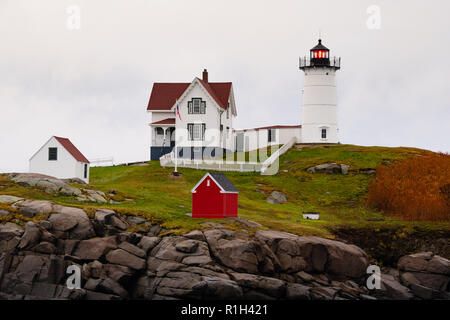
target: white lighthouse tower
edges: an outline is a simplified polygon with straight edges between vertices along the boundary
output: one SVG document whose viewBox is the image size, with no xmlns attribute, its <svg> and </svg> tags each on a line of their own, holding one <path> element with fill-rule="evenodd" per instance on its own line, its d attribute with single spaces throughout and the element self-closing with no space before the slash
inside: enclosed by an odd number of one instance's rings
<svg viewBox="0 0 450 320">
<path fill-rule="evenodd" d="M 319 38 L 317 45 L 311 49 L 309 58 L 306 57 L 300 58 L 300 69 L 305 72 L 304 86 L 302 93 L 302 143 L 338 143 L 337 101 L 336 84 L 335 76 L 336 71 L 340 69 L 340 58 L 332 57 L 329 56 L 329 49 L 324 46 Z"/>
</svg>

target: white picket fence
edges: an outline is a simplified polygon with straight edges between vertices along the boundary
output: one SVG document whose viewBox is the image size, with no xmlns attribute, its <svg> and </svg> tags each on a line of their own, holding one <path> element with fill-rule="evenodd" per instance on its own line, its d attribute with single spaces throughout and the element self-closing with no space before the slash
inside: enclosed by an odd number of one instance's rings
<svg viewBox="0 0 450 320">
<path fill-rule="evenodd" d="M 202 170 L 225 171 L 248 172 L 261 172 L 261 174 L 275 174 L 274 170 L 278 171 L 278 164 L 275 168 L 274 164 L 279 158 L 283 154 L 293 146 L 296 142 L 296 138 L 294 137 L 279 149 L 274 152 L 268 159 L 263 162 L 228 161 L 224 160 L 212 160 L 204 159 L 200 160 L 182 159 L 184 158 L 175 159 L 173 151 L 160 157 L 160 165 L 163 167 L 174 167 L 176 161 L 178 167 L 197 169 Z"/>
<path fill-rule="evenodd" d="M 90 161 L 91 167 L 106 166 L 113 166 L 114 164 L 114 158 L 112 157 L 106 157 L 102 158 L 89 159 Z"/>
<path fill-rule="evenodd" d="M 289 150 L 291 147 L 295 145 L 296 141 L 296 137 L 292 137 L 290 140 L 279 149 L 274 152 L 267 160 L 263 162 L 261 169 L 261 174 L 266 175 L 275 174 L 278 170 L 279 166 L 278 161 L 279 157 Z M 277 162 L 277 166 L 273 168 L 273 163 Z"/>
</svg>

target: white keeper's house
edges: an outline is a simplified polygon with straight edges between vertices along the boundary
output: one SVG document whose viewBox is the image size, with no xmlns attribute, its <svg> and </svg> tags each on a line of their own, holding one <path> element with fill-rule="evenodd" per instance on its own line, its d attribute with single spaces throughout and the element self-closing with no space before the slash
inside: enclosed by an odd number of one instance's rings
<svg viewBox="0 0 450 320">
<path fill-rule="evenodd" d="M 73 144 L 69 139 L 55 136 L 53 136 L 29 159 L 30 167 L 30 172 L 43 174 L 62 179 L 67 179 L 78 178 L 89 184 L 89 178 L 90 162 Z"/>
<path fill-rule="evenodd" d="M 176 144 L 179 158 L 186 158 L 217 157 L 221 158 L 224 152 L 237 152 L 254 150 L 273 145 L 285 144 L 294 139 L 296 143 L 338 143 L 337 103 L 335 74 L 340 68 L 340 58 L 330 57 L 328 48 L 323 45 L 319 39 L 318 44 L 311 49 L 309 56 L 300 58 L 300 68 L 305 74 L 304 86 L 302 90 L 302 114 L 301 122 L 297 125 L 275 125 L 256 128 L 235 130 L 233 126 L 233 120 L 237 115 L 237 111 L 232 82 L 209 82 L 207 69 L 203 71 L 202 80 L 196 77 L 192 82 L 180 83 L 154 83 L 147 108 L 152 117 L 150 125 L 151 129 L 151 141 L 150 152 L 151 160 L 159 160 L 162 156 L 172 152 Z"/>
</svg>

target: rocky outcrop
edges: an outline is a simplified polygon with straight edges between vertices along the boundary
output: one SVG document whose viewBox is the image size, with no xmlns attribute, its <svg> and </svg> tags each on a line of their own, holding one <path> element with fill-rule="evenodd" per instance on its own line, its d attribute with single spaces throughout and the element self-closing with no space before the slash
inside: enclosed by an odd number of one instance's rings
<svg viewBox="0 0 450 320">
<path fill-rule="evenodd" d="M 442 257 L 434 255 L 430 252 L 424 252 L 405 256 L 398 261 L 399 277 L 400 281 L 416 295 L 424 299 L 438 298 L 442 296 L 441 292 L 447 292 L 446 297 L 450 299 L 450 261 Z"/>
<path fill-rule="evenodd" d="M 321 164 L 311 167 L 310 167 L 305 170 L 309 173 L 317 173 L 336 174 L 348 174 L 349 169 L 349 165 L 345 164 L 329 163 L 323 163 L 325 164 Z"/>
<path fill-rule="evenodd" d="M 449 261 L 440 257 L 425 253 L 403 257 L 398 264 L 399 270 L 391 270 L 381 275 L 382 282 L 380 290 L 367 290 L 366 285 L 368 258 L 364 251 L 355 246 L 332 240 L 315 237 L 303 237 L 284 232 L 259 230 L 253 235 L 221 228 L 192 231 L 184 235 L 158 237 L 158 232 L 165 231 L 159 226 L 151 226 L 152 231 L 126 232 L 127 228 L 134 219 L 126 218 L 111 210 L 100 209 L 88 216 L 82 209 L 59 206 L 52 203 L 37 203 L 32 205 L 47 218 L 36 223 L 30 221 L 24 225 L 9 222 L 0 225 L 0 299 L 84 299 L 88 300 L 143 299 L 155 300 L 168 299 L 334 299 L 449 299 L 448 293 Z M 78 266 L 81 273 L 81 289 L 68 289 L 66 283 L 68 266 Z M 137 222 L 149 223 L 143 218 Z"/>
<path fill-rule="evenodd" d="M 82 188 L 80 189 L 69 185 L 68 183 L 86 184 L 82 180 L 76 179 L 66 179 L 62 180 L 54 177 L 33 173 L 11 173 L 9 176 L 11 180 L 20 185 L 30 187 L 35 187 L 41 189 L 50 194 L 58 194 L 75 197 L 78 201 L 85 202 L 89 202 L 104 203 L 111 202 L 103 191 L 91 190 Z M 6 198 L 11 196 L 2 196 Z"/>
<path fill-rule="evenodd" d="M 266 200 L 269 203 L 274 204 L 278 204 L 287 202 L 287 199 L 284 193 L 279 191 L 272 191 L 269 196 Z"/>
</svg>

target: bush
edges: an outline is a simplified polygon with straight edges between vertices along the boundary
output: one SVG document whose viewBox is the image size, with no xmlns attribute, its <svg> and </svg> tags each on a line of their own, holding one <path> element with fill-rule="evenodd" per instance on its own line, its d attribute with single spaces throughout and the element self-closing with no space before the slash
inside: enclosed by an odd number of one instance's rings
<svg viewBox="0 0 450 320">
<path fill-rule="evenodd" d="M 424 156 L 416 156 L 405 159 L 388 166 L 382 166 L 377 169 L 375 180 L 370 184 L 367 199 L 368 205 L 383 211 L 389 215 L 396 216 L 406 220 L 431 220 L 435 221 L 450 220 L 450 154 L 434 153 L 433 154 Z"/>
</svg>

